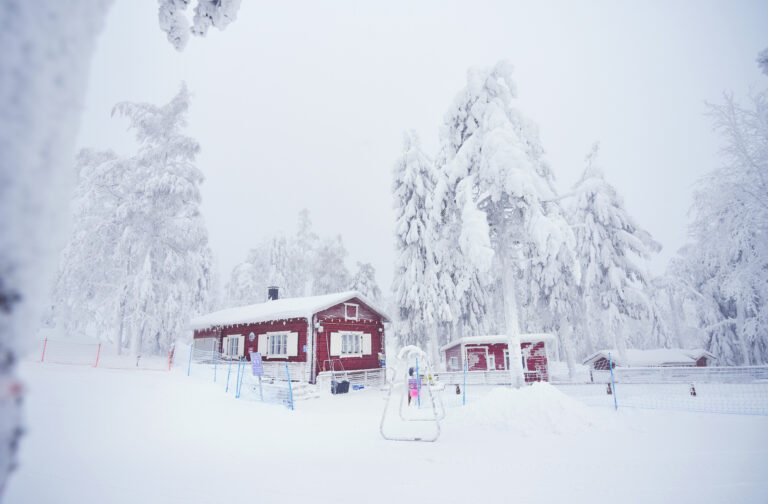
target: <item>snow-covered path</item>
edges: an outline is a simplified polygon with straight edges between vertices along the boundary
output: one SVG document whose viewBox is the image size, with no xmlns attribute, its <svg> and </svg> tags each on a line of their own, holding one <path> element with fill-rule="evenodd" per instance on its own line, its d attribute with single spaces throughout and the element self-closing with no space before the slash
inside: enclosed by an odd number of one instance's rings
<svg viewBox="0 0 768 504">
<path fill-rule="evenodd" d="M 464 408 L 450 408 L 438 443 L 403 443 L 383 441 L 377 429 L 384 402 L 380 391 L 370 390 L 300 402 L 294 412 L 280 406 L 236 400 L 212 385 L 177 373 L 124 371 L 25 363 L 21 369 L 30 391 L 26 407 L 29 431 L 22 444 L 21 467 L 11 479 L 5 503 L 205 503 L 230 501 L 275 502 L 523 502 L 563 502 L 574 503 L 618 500 L 624 503 L 645 502 L 768 502 L 768 418 L 634 410 L 614 412 L 603 408 L 581 408 L 547 389 L 547 402 L 496 391 Z M 506 398 L 515 403 L 513 407 L 498 406 Z"/>
</svg>

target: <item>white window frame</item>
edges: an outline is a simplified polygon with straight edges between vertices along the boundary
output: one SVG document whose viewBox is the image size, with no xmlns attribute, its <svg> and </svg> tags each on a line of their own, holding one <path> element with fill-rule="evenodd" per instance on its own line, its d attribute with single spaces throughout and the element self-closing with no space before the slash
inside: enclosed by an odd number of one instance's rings
<svg viewBox="0 0 768 504">
<path fill-rule="evenodd" d="M 490 352 L 487 355 L 486 360 L 486 364 L 487 370 L 491 371 L 495 371 L 496 369 L 495 354 L 494 354 Z"/>
<path fill-rule="evenodd" d="M 362 332 L 353 332 L 340 332 L 341 344 L 340 357 L 362 357 L 363 354 L 362 349 Z"/>
<path fill-rule="evenodd" d="M 344 310 L 345 320 L 351 320 L 355 321 L 359 320 L 359 305 L 355 303 L 344 303 Z M 350 317 L 348 314 L 348 307 L 354 307 L 354 317 Z"/>
<path fill-rule="evenodd" d="M 455 356 L 451 356 L 449 360 L 451 369 L 453 370 L 457 369 L 459 365 L 458 362 L 458 357 L 454 355 Z"/>
<path fill-rule="evenodd" d="M 503 352 L 504 356 L 504 368 L 505 370 L 509 370 L 510 364 L 510 354 L 509 349 L 505 349 Z"/>
<path fill-rule="evenodd" d="M 227 337 L 227 343 L 226 354 L 228 357 L 239 356 L 239 337 Z"/>
<path fill-rule="evenodd" d="M 288 345 L 288 337 L 289 331 L 277 332 L 266 333 L 267 339 L 267 351 L 266 358 L 283 358 L 287 359 L 289 357 L 287 345 Z M 279 337 L 282 341 L 278 344 L 278 348 L 283 352 L 275 353 L 273 352 L 274 346 L 274 340 Z"/>
</svg>

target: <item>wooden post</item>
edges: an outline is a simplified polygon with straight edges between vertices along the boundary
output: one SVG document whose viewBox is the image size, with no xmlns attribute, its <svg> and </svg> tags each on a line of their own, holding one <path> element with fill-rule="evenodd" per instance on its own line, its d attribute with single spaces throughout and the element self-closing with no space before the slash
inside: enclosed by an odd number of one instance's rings
<svg viewBox="0 0 768 504">
<path fill-rule="evenodd" d="M 44 341 L 44 345 L 42 353 L 41 362 L 44 362 L 45 353 L 47 345 L 47 336 Z"/>
</svg>

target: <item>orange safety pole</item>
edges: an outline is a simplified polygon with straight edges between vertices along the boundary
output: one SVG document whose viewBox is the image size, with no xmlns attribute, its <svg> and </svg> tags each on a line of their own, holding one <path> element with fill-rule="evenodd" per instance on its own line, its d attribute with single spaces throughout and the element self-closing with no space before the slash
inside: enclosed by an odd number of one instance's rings
<svg viewBox="0 0 768 504">
<path fill-rule="evenodd" d="M 44 345 L 42 353 L 41 362 L 44 362 L 44 358 L 47 344 L 47 336 L 44 341 Z"/>
<path fill-rule="evenodd" d="M 168 371 L 172 370 L 171 369 L 171 350 L 169 350 L 168 353 Z"/>
<path fill-rule="evenodd" d="M 97 353 L 96 362 L 94 366 L 95 367 L 99 366 L 98 365 L 99 357 L 100 355 L 101 343 L 98 344 L 98 349 Z"/>
</svg>

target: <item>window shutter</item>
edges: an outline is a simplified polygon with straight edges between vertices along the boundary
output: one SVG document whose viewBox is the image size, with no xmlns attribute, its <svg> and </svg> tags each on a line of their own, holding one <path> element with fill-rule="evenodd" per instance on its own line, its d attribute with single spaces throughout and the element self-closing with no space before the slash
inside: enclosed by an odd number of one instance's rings
<svg viewBox="0 0 768 504">
<path fill-rule="evenodd" d="M 258 352 L 262 354 L 262 356 L 266 356 L 267 355 L 268 343 L 268 336 L 265 334 L 261 334 L 257 336 L 258 340 L 258 344 L 257 346 Z"/>
<path fill-rule="evenodd" d="M 339 356 L 341 353 L 341 335 L 336 332 L 330 334 L 330 350 L 329 354 L 332 356 Z"/>
<path fill-rule="evenodd" d="M 298 332 L 289 332 L 287 336 L 287 356 L 298 356 Z"/>
<path fill-rule="evenodd" d="M 244 357 L 244 352 L 245 336 L 243 335 L 239 335 L 238 340 L 239 338 L 238 345 L 238 355 L 242 357 L 243 355 Z"/>
<path fill-rule="evenodd" d="M 219 353 L 226 354 L 227 354 L 228 344 L 228 336 L 224 336 L 222 339 L 221 348 L 219 349 Z"/>
<path fill-rule="evenodd" d="M 362 351 L 363 355 L 369 355 L 372 353 L 371 342 L 371 334 L 363 333 L 362 336 Z"/>
</svg>

